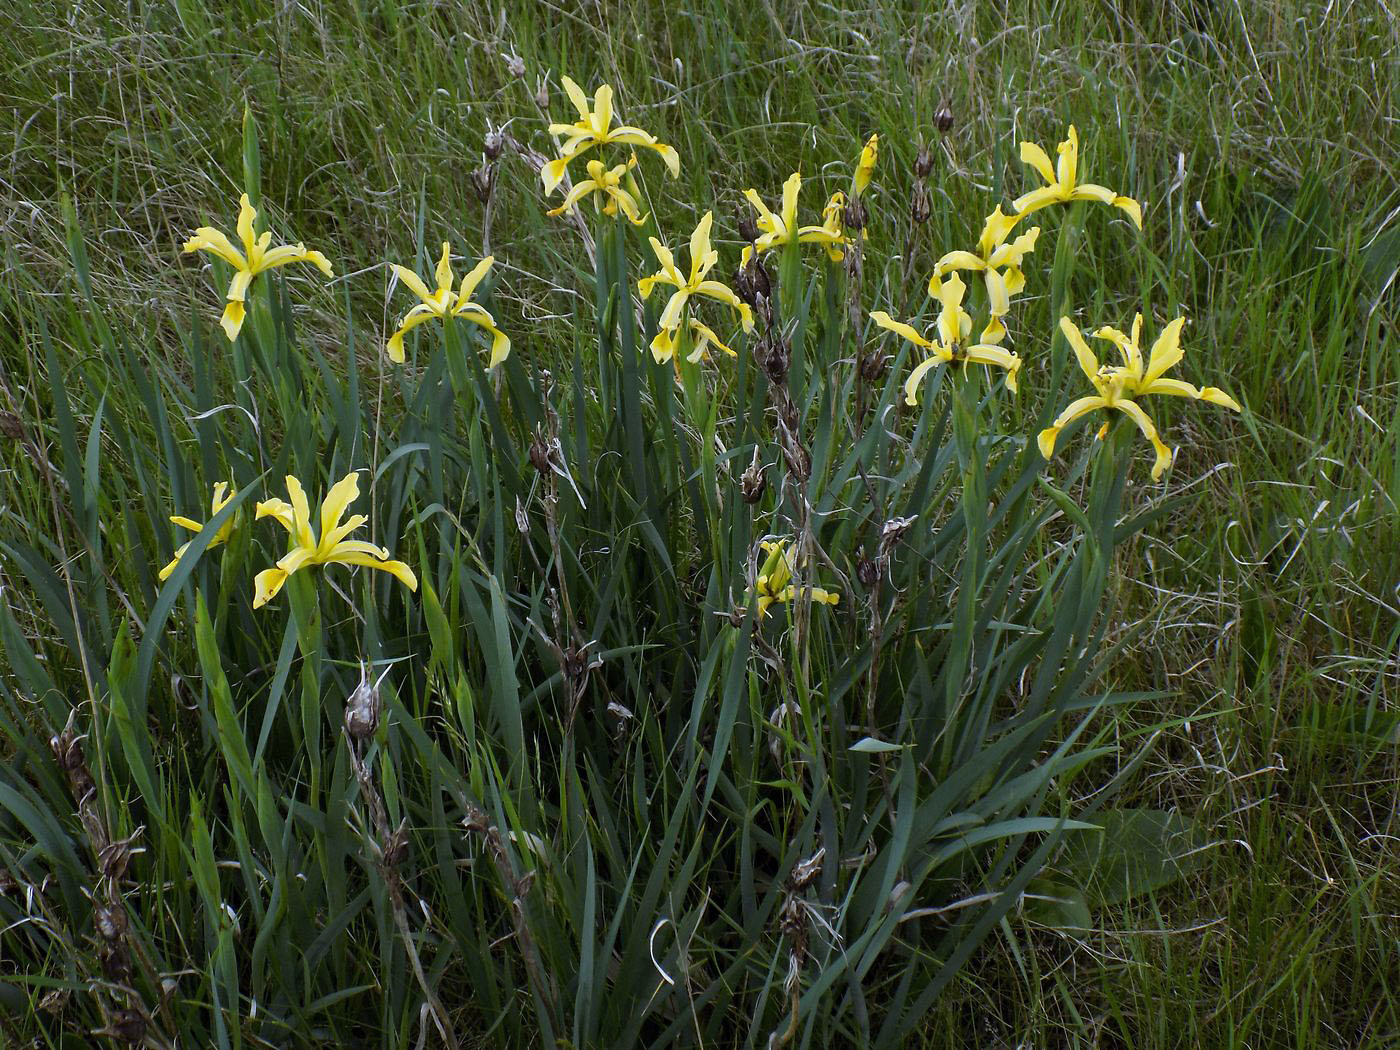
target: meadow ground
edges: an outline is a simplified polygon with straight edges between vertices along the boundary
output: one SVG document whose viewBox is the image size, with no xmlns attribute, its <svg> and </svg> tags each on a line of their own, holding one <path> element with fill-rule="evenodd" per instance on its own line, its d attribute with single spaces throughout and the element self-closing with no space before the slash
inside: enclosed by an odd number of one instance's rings
<svg viewBox="0 0 1400 1050">
<path fill-rule="evenodd" d="M 1390 4 L 1325 0 L 986 4 L 802 3 L 574 4 L 306 3 L 22 3 L 0 12 L 0 362 L 7 419 L 56 440 L 32 393 L 47 383 L 37 332 L 68 354 L 97 353 L 77 309 L 61 196 L 74 201 L 92 286 L 129 344 L 180 369 L 180 330 L 193 310 L 217 310 L 208 282 L 178 254 L 189 229 L 229 212 L 240 188 L 244 103 L 262 124 L 262 196 L 308 244 L 340 246 L 345 257 L 408 260 L 443 227 L 478 255 L 493 252 L 511 275 L 501 310 L 522 354 L 548 355 L 567 347 L 571 296 L 556 280 L 582 262 L 540 204 L 537 177 L 512 155 L 501 165 L 489 231 L 472 182 L 489 128 L 546 150 L 535 94 L 543 76 L 617 85 L 629 120 L 656 131 L 686 159 L 679 181 L 651 182 L 658 211 L 710 199 L 729 238 L 748 185 L 771 195 L 794 167 L 814 177 L 879 131 L 882 171 L 908 171 L 922 143 L 935 152 L 932 219 L 906 271 L 922 275 L 943 247 L 975 236 L 975 219 L 1018 172 L 1016 142 L 1053 141 L 1067 121 L 1079 125 L 1095 168 L 1146 203 L 1146 252 L 1108 263 L 1134 270 L 1153 302 L 1180 304 L 1199 373 L 1224 378 L 1246 413 L 1177 415 L 1173 486 L 1185 503 L 1120 553 L 1119 618 L 1143 628 L 1112 672 L 1114 687 L 1164 692 L 1118 713 L 1123 738 L 1159 729 L 1155 747 L 1118 802 L 1187 813 L 1206 837 L 1185 879 L 1121 904 L 1101 902 L 1089 933 L 1003 923 L 932 1013 L 926 1046 L 1400 1047 L 1400 837 L 1396 742 L 1400 737 L 1400 377 L 1396 276 L 1400 260 L 1400 17 Z M 0 487 L 0 533 L 55 530 L 57 513 L 8 422 Z M 344 306 L 373 331 L 395 319 L 378 273 L 352 274 L 310 297 L 312 317 Z M 36 638 L 34 606 L 13 566 L 0 563 L 4 601 Z M 877 180 L 870 206 L 902 232 L 910 202 Z M 1023 332 L 1051 331 L 1048 305 L 1031 290 Z M 109 399 L 107 417 L 140 419 L 143 406 Z M 898 255 L 903 234 L 868 248 L 872 255 Z M 1127 318 L 1143 301 L 1123 295 L 1110 313 Z M 923 276 L 891 294 L 922 298 Z"/>
</svg>

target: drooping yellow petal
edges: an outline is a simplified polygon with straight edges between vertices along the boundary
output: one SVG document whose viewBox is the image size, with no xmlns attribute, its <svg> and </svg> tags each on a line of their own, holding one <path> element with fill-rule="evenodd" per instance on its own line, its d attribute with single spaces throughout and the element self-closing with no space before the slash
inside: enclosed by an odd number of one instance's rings
<svg viewBox="0 0 1400 1050">
<path fill-rule="evenodd" d="M 911 372 L 905 383 L 905 399 L 907 404 L 912 406 L 918 404 L 918 390 L 928 372 L 942 364 L 946 364 L 950 358 L 935 353 L 916 366 Z"/>
<path fill-rule="evenodd" d="M 1171 463 L 1173 457 L 1172 450 L 1161 441 L 1154 423 L 1137 403 L 1127 398 L 1116 402 L 1113 406 L 1128 415 L 1137 425 L 1153 446 L 1156 457 L 1151 473 L 1152 480 L 1157 481 Z"/>
<path fill-rule="evenodd" d="M 1050 426 L 1041 431 L 1038 437 L 1038 446 L 1043 458 L 1048 460 L 1053 456 L 1059 433 L 1070 423 L 1088 413 L 1108 406 L 1106 399 L 1100 396 L 1095 395 L 1080 398 L 1070 403 L 1053 422 Z"/>
<path fill-rule="evenodd" d="M 1022 363 L 1019 356 L 998 346 L 987 344 L 976 344 L 963 351 L 963 356 L 967 361 L 994 366 L 1006 370 L 1006 381 L 1008 389 L 1014 393 L 1018 391 L 1018 378 Z"/>
<path fill-rule="evenodd" d="M 243 300 L 234 300 L 228 302 L 222 315 L 220 324 L 230 342 L 234 342 L 237 338 L 245 319 L 246 314 Z"/>
<path fill-rule="evenodd" d="M 405 363 L 404 336 L 415 327 L 433 318 L 442 316 L 442 311 L 426 303 L 420 303 L 411 309 L 401 321 L 399 326 L 386 343 L 386 353 L 394 363 Z"/>
<path fill-rule="evenodd" d="M 289 574 L 282 569 L 274 567 L 260 572 L 255 576 L 255 594 L 252 605 L 253 610 L 259 609 L 279 593 Z"/>
<path fill-rule="evenodd" d="M 416 576 L 406 563 L 395 560 L 385 560 L 369 554 L 342 552 L 338 549 L 333 551 L 325 560 L 326 563 L 336 563 L 352 566 L 361 566 L 388 572 L 415 592 L 417 588 Z"/>
<path fill-rule="evenodd" d="M 924 349 L 931 349 L 936 345 L 917 331 L 913 326 L 903 322 L 895 321 L 886 311 L 872 311 L 869 316 L 878 326 L 899 335 L 905 339 Z"/>
</svg>

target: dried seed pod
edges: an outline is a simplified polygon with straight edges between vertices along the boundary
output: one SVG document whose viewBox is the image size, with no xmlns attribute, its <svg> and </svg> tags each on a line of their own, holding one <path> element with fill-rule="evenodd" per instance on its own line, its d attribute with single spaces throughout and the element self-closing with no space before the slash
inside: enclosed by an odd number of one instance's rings
<svg viewBox="0 0 1400 1050">
<path fill-rule="evenodd" d="M 791 887 L 795 892 L 804 889 L 813 882 L 821 870 L 826 851 L 824 847 L 820 847 L 813 855 L 795 864 L 792 870 L 790 882 Z"/>
<path fill-rule="evenodd" d="M 760 232 L 753 216 L 746 211 L 740 217 L 737 224 L 739 234 L 744 241 L 751 244 L 759 238 Z"/>
<path fill-rule="evenodd" d="M 125 909 L 118 901 L 108 905 L 96 905 L 94 909 L 94 925 L 100 937 L 107 942 L 114 942 L 124 937 L 128 929 L 129 923 Z"/>
<path fill-rule="evenodd" d="M 785 383 L 791 365 L 790 350 L 783 336 L 770 333 L 759 345 L 761 349 L 760 363 L 768 379 L 775 385 L 780 386 Z"/>
<path fill-rule="evenodd" d="M 811 470 L 811 456 L 804 447 L 799 444 L 792 442 L 784 446 L 784 457 L 788 472 L 798 483 L 804 483 L 810 478 Z"/>
<path fill-rule="evenodd" d="M 532 465 L 542 477 L 548 475 L 551 469 L 551 450 L 548 442 L 541 430 L 537 430 L 536 434 L 531 443 L 528 450 L 528 456 Z"/>
<path fill-rule="evenodd" d="M 124 942 L 119 941 L 103 947 L 99 953 L 99 961 L 103 975 L 110 981 L 121 984 L 128 983 L 131 975 L 131 959 L 129 950 Z"/>
<path fill-rule="evenodd" d="M 488 160 L 493 161 L 499 158 L 504 148 L 504 130 L 500 128 L 488 128 L 483 143 L 483 151 Z"/>
<path fill-rule="evenodd" d="M 891 357 L 877 350 L 862 355 L 859 366 L 862 379 L 868 383 L 878 382 L 885 375 Z"/>
<path fill-rule="evenodd" d="M 70 774 L 85 764 L 85 753 L 80 739 L 71 728 L 66 728 L 63 732 L 51 738 L 50 746 L 61 769 Z"/>
<path fill-rule="evenodd" d="M 931 215 L 931 202 L 927 188 L 923 182 L 915 182 L 911 203 L 911 218 L 915 224 L 924 224 Z"/>
<path fill-rule="evenodd" d="M 857 563 L 857 577 L 861 584 L 867 587 L 873 586 L 881 577 L 881 567 L 876 560 L 862 556 Z"/>
<path fill-rule="evenodd" d="M 920 179 L 926 178 L 932 171 L 934 163 L 932 153 L 927 145 L 922 145 L 915 159 L 914 168 L 916 176 Z"/>
<path fill-rule="evenodd" d="M 9 438 L 16 441 L 24 440 L 26 433 L 22 419 L 19 416 L 9 412 L 0 412 L 0 433 Z"/>
<path fill-rule="evenodd" d="M 407 858 L 409 846 L 407 821 L 405 821 L 393 832 L 389 835 L 381 845 L 382 864 L 387 868 L 396 868 Z"/>
<path fill-rule="evenodd" d="M 366 740 L 376 732 L 381 714 L 381 703 L 377 684 L 369 679 L 367 668 L 362 664 L 360 681 L 347 700 L 344 716 L 345 731 L 355 740 L 360 741 Z"/>
<path fill-rule="evenodd" d="M 493 191 L 495 179 L 494 166 L 488 165 L 475 169 L 470 176 L 475 194 L 480 203 L 485 204 L 489 202 Z"/>
<path fill-rule="evenodd" d="M 901 542 L 915 521 L 916 517 L 898 517 L 887 520 L 881 527 L 879 547 L 881 557 L 888 557 L 889 553 Z"/>
<path fill-rule="evenodd" d="M 508 74 L 513 77 L 520 78 L 524 76 L 526 72 L 526 66 L 524 61 L 519 55 L 512 53 L 513 54 L 503 56 Z"/>
<path fill-rule="evenodd" d="M 954 116 L 949 103 L 945 100 L 941 104 L 934 117 L 934 124 L 939 132 L 945 134 L 953 128 L 954 122 Z"/>
<path fill-rule="evenodd" d="M 753 505 L 758 503 L 762 498 L 767 488 L 766 466 L 760 462 L 757 448 L 755 448 L 752 464 L 741 474 L 740 485 L 741 497 L 746 504 Z"/>
<path fill-rule="evenodd" d="M 842 221 L 847 228 L 854 231 L 860 231 L 864 228 L 868 220 L 868 212 L 860 196 L 853 196 L 847 203 L 842 213 Z"/>
<path fill-rule="evenodd" d="M 145 1040 L 148 1024 L 144 1016 L 134 1009 L 119 1009 L 112 1014 L 107 1032 L 113 1037 L 131 1044 L 140 1044 Z"/>
</svg>

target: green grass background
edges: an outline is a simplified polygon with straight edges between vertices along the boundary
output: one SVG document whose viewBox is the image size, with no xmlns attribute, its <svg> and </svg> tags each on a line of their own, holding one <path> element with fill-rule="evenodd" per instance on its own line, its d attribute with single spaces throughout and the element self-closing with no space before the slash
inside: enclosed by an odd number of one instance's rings
<svg viewBox="0 0 1400 1050">
<path fill-rule="evenodd" d="M 347 292 L 360 323 L 387 332 L 403 303 L 386 301 L 387 266 L 450 231 L 457 251 L 483 253 L 483 210 L 470 185 L 488 128 L 501 126 L 542 152 L 549 148 L 533 96 L 548 75 L 551 112 L 565 112 L 557 74 L 616 85 L 622 114 L 680 149 L 682 178 L 647 180 L 661 224 L 679 238 L 712 201 L 727 240 L 748 185 L 773 198 L 790 170 L 837 189 L 866 134 L 881 133 L 871 253 L 904 251 L 905 187 L 920 142 L 934 148 L 933 215 L 911 261 L 915 304 L 933 257 L 974 239 L 983 213 L 1023 184 L 1014 149 L 1022 137 L 1053 147 L 1069 120 L 1081 129 L 1087 175 L 1146 201 L 1147 264 L 1110 245 L 1096 259 L 1123 295 L 1105 321 L 1126 324 L 1135 309 L 1188 313 L 1188 377 L 1225 386 L 1250 408 L 1241 420 L 1216 412 L 1174 413 L 1175 487 L 1193 494 L 1184 512 L 1123 555 L 1120 616 L 1147 629 L 1112 684 L 1172 692 L 1123 716 L 1130 723 L 1169 726 L 1122 803 L 1175 808 L 1199 818 L 1210 840 L 1188 881 L 1099 916 L 1103 929 L 1076 935 L 1003 927 L 938 1007 L 927 1032 L 928 1046 L 1400 1046 L 1400 865 L 1396 749 L 1400 718 L 1400 365 L 1395 278 L 1400 256 L 1399 20 L 1383 3 L 1322 2 L 926 4 L 695 0 L 687 4 L 109 3 L 17 3 L 0 14 L 0 345 L 4 408 L 31 425 L 45 368 L 28 340 L 41 313 L 63 354 L 92 352 L 64 303 L 72 284 L 59 199 L 67 191 L 77 206 L 97 293 L 137 346 L 178 358 L 177 328 L 193 307 L 215 316 L 218 291 L 178 251 L 184 236 L 207 220 L 230 227 L 240 184 L 240 118 L 246 101 L 262 124 L 263 192 L 274 225 L 332 256 L 339 281 L 298 280 L 307 310 L 333 317 Z M 562 353 L 583 254 L 543 212 L 535 174 L 507 157 L 488 243 L 499 260 L 498 317 L 523 355 Z M 0 512 L 19 521 L 52 520 L 45 494 L 24 485 L 19 444 L 1 445 Z M 1051 318 L 1033 280 L 1014 340 L 1023 353 L 1048 340 Z M 2 563 L 3 598 L 24 622 L 29 601 Z M 955 124 L 940 136 L 932 118 L 946 102 Z"/>
</svg>

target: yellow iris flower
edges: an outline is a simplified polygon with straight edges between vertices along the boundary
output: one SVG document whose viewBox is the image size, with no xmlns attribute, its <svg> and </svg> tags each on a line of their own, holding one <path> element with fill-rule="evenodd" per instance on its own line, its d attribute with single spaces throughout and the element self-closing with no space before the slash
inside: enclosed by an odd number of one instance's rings
<svg viewBox="0 0 1400 1050">
<path fill-rule="evenodd" d="M 306 567 L 336 563 L 352 566 L 364 566 L 388 572 L 415 592 L 417 583 L 415 575 L 405 563 L 390 559 L 388 550 L 367 542 L 348 540 L 346 536 L 369 521 L 365 515 L 354 515 L 342 522 L 346 508 L 359 496 L 358 474 L 352 472 L 331 488 L 321 506 L 319 536 L 313 534 L 307 496 L 298 480 L 291 475 L 285 479 L 290 502 L 277 499 L 259 502 L 256 509 L 256 518 L 273 517 L 288 531 L 292 542 L 291 550 L 272 568 L 259 573 L 255 580 L 254 610 L 260 608 L 279 592 L 290 575 Z"/>
<path fill-rule="evenodd" d="M 730 357 L 737 357 L 737 353 L 724 343 L 712 329 L 692 316 L 685 321 L 691 333 L 693 348 L 686 358 L 692 364 L 708 357 L 708 348 L 711 343 Z M 680 344 L 679 336 L 679 328 L 670 330 L 661 329 L 650 345 L 655 360 L 660 363 L 673 360 Z"/>
<path fill-rule="evenodd" d="M 757 612 L 759 619 L 765 618 L 771 605 L 793 601 L 799 595 L 799 589 L 791 583 L 796 571 L 795 552 L 791 549 L 787 540 L 764 541 L 760 545 L 767 555 L 755 582 L 757 601 Z M 801 592 L 809 595 L 813 601 L 835 606 L 840 602 L 840 593 L 816 587 L 802 587 Z"/>
<path fill-rule="evenodd" d="M 218 514 L 234 497 L 229 493 L 230 485 L 224 481 L 214 485 L 211 506 L 211 517 Z M 232 517 L 215 532 L 206 549 L 211 549 L 218 545 L 225 543 L 231 538 L 236 519 Z M 190 545 L 187 541 L 176 550 L 171 561 L 158 572 L 158 579 L 163 582 L 173 573 Z M 172 523 L 188 530 L 198 533 L 204 528 L 204 524 L 183 516 L 173 515 L 169 519 Z"/>
<path fill-rule="evenodd" d="M 611 143 L 649 148 L 659 154 L 674 179 L 679 173 L 679 157 L 675 149 L 659 142 L 654 136 L 638 128 L 624 125 L 613 128 L 613 90 L 607 83 L 597 87 L 591 110 L 588 97 L 572 79 L 564 75 L 560 81 L 580 115 L 580 120 L 572 124 L 555 123 L 549 126 L 549 134 L 564 136 L 560 157 L 546 163 L 540 171 L 546 195 L 552 194 L 563 179 L 569 162 L 595 147 Z"/>
<path fill-rule="evenodd" d="M 398 279 L 413 291 L 422 301 L 408 312 L 386 344 L 386 350 L 391 360 L 402 364 L 405 359 L 403 340 L 406 333 L 420 324 L 432 319 L 451 317 L 465 320 L 480 326 L 492 335 L 492 344 L 488 367 L 495 367 L 509 355 L 510 340 L 496 325 L 492 315 L 472 299 L 472 295 L 495 261 L 493 255 L 485 258 L 463 277 L 457 292 L 452 291 L 454 275 L 451 265 L 449 242 L 443 242 L 441 256 L 436 269 L 437 291 L 430 291 L 421 278 L 410 269 L 394 264 L 392 268 Z"/>
<path fill-rule="evenodd" d="M 987 218 L 979 242 L 977 252 L 957 251 L 947 253 L 937 263 L 930 281 L 929 294 L 935 297 L 937 284 L 946 273 L 959 270 L 983 273 L 988 298 L 990 318 L 981 335 L 982 343 L 998 344 L 1005 338 L 1006 329 L 1001 319 L 1010 311 L 1010 296 L 1021 293 L 1026 282 L 1021 266 L 1025 256 L 1034 250 L 1041 228 L 1036 226 L 1007 243 L 1022 214 L 1006 216 L 999 205 Z"/>
<path fill-rule="evenodd" d="M 893 320 L 885 311 L 873 311 L 869 316 L 880 327 L 897 334 L 920 348 L 930 351 L 930 356 L 913 369 L 905 384 L 906 404 L 918 405 L 918 388 L 929 371 L 939 365 L 957 362 L 992 365 L 1007 370 L 1007 387 L 1015 393 L 1022 360 L 1015 354 L 993 344 L 964 345 L 971 329 L 971 319 L 961 305 L 966 286 L 955 272 L 951 277 L 940 282 L 934 293 L 940 300 L 942 309 L 936 325 L 939 338 L 930 341 L 911 325 Z"/>
<path fill-rule="evenodd" d="M 825 247 L 832 261 L 838 261 L 844 257 L 842 246 L 848 242 L 841 229 L 841 211 L 845 201 L 844 194 L 834 194 L 825 207 L 823 225 L 798 226 L 797 219 L 798 198 L 802 181 L 800 173 L 793 173 L 783 185 L 781 213 L 771 212 L 754 188 L 745 190 L 743 194 L 759 214 L 755 223 L 761 234 L 753 245 L 745 246 L 741 255 L 741 263 L 746 265 L 754 250 L 765 251 L 790 243 L 793 239 L 802 244 L 819 244 Z"/>
<path fill-rule="evenodd" d="M 856 196 L 862 194 L 872 179 L 878 156 L 878 134 L 872 134 L 862 149 L 854 174 L 853 191 Z"/>
<path fill-rule="evenodd" d="M 1078 136 L 1074 126 L 1070 124 L 1067 139 L 1058 144 L 1058 163 L 1053 166 L 1047 153 L 1036 143 L 1022 142 L 1020 155 L 1022 162 L 1034 168 L 1046 182 L 1046 186 L 1023 195 L 1012 203 L 1014 211 L 1023 215 L 1055 203 L 1067 203 L 1073 201 L 1094 201 L 1114 206 L 1124 210 L 1140 230 L 1142 226 L 1141 207 L 1137 201 L 1096 184 L 1078 182 Z"/>
<path fill-rule="evenodd" d="M 550 216 L 556 216 L 573 211 L 578 202 L 591 194 L 602 194 L 608 202 L 599 209 L 606 215 L 615 215 L 620 208 L 629 221 L 640 226 L 644 221 L 637 199 L 623 184 L 623 178 L 637 162 L 634 154 L 623 164 L 607 169 L 601 161 L 591 160 L 587 163 L 588 179 L 582 180 L 574 185 L 559 207 L 546 212 Z"/>
<path fill-rule="evenodd" d="M 1040 452 L 1048 460 L 1053 455 L 1058 437 L 1063 428 L 1076 419 L 1100 408 L 1115 409 L 1129 415 L 1152 445 L 1157 456 L 1150 476 L 1156 481 L 1172 462 L 1173 452 L 1160 439 L 1156 427 L 1136 399 L 1146 395 L 1169 395 L 1207 401 L 1240 412 L 1240 405 L 1224 391 L 1214 387 L 1197 388 L 1186 382 L 1164 378 L 1164 373 L 1181 360 L 1184 353 L 1179 341 L 1186 318 L 1178 318 L 1167 325 L 1154 344 L 1145 365 L 1140 347 L 1142 315 L 1137 314 L 1130 336 L 1113 327 L 1101 327 L 1094 335 L 1118 345 L 1124 362 L 1122 366 L 1102 366 L 1076 326 L 1066 317 L 1061 318 L 1060 327 L 1075 353 L 1078 363 L 1097 391 L 1096 395 L 1076 399 L 1038 437 Z"/>
<path fill-rule="evenodd" d="M 712 247 L 710 235 L 713 222 L 712 212 L 707 212 L 692 233 L 689 244 L 689 275 L 679 270 L 671 250 L 654 237 L 648 239 L 661 270 L 638 281 L 638 290 L 643 299 L 649 298 L 658 283 L 675 288 L 658 320 L 659 331 L 650 346 L 657 361 L 668 360 L 674 353 L 676 337 L 691 297 L 705 297 L 722 303 L 738 311 L 745 332 L 754 330 L 752 311 L 726 284 L 706 277 L 719 260 L 719 252 Z M 708 332 L 708 328 L 692 320 L 692 330 Z M 712 338 L 720 347 L 731 353 L 717 338 Z"/>
<path fill-rule="evenodd" d="M 199 227 L 183 246 L 184 253 L 206 251 L 222 259 L 235 269 L 235 273 L 226 296 L 227 302 L 220 324 L 230 342 L 236 339 L 245 318 L 245 298 L 253 278 L 262 272 L 295 262 L 310 262 L 319 268 L 327 278 L 334 276 L 333 267 L 320 251 L 307 250 L 302 243 L 270 247 L 272 235 L 269 231 L 255 238 L 254 228 L 257 212 L 252 206 L 247 195 L 240 196 L 240 213 L 237 222 L 237 233 L 243 247 L 241 252 L 222 231 L 212 227 Z"/>
</svg>

